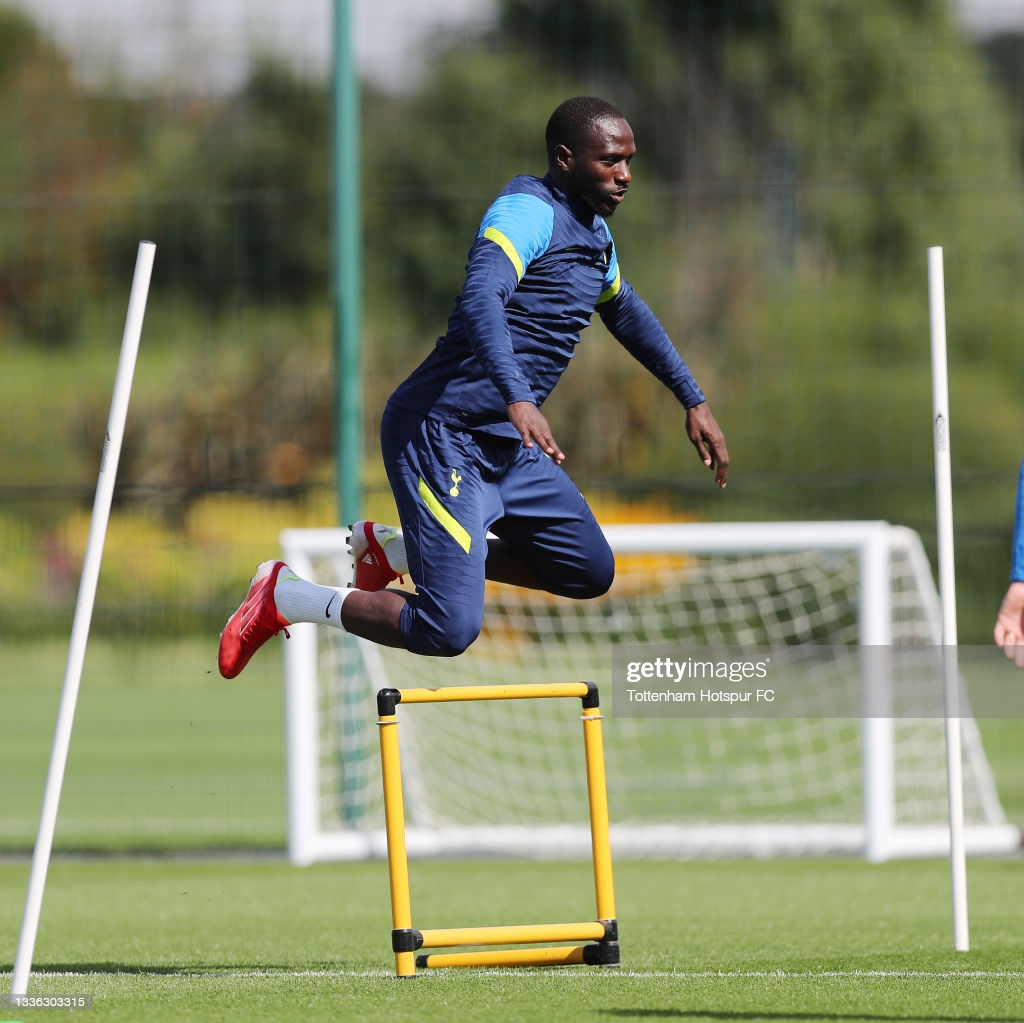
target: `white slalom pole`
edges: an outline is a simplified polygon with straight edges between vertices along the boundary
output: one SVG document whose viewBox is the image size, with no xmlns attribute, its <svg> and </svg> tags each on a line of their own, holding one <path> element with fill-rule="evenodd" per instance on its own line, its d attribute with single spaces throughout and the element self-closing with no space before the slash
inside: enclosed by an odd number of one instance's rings
<svg viewBox="0 0 1024 1023">
<path fill-rule="evenodd" d="M 942 618 L 942 658 L 945 702 L 947 768 L 954 949 L 961 952 L 969 950 L 964 822 L 957 624 L 956 617 L 949 416 L 943 257 L 943 248 L 937 246 L 928 248 L 928 270 L 933 398 L 933 420 L 940 593 Z"/>
<path fill-rule="evenodd" d="M 26 994 L 33 956 L 72 729 L 117 471 L 156 245 L 144 240 L 139 246 L 100 468 L 71 635 L 69 652 L 30 875 L 24 915 L 14 965 L 10 1001 Z"/>
</svg>

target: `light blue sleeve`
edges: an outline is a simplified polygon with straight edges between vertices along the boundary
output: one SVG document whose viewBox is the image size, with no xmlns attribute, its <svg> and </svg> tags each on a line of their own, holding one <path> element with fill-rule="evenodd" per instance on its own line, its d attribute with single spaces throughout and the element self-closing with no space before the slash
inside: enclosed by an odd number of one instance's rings
<svg viewBox="0 0 1024 1023">
<path fill-rule="evenodd" d="M 1015 518 L 1010 577 L 1010 581 L 1024 581 L 1024 462 L 1022 462 L 1019 476 Z"/>
<path fill-rule="evenodd" d="M 485 238 L 500 246 L 515 267 L 517 278 L 521 280 L 529 263 L 547 250 L 552 236 L 554 220 L 554 211 L 551 205 L 534 195 L 518 193 L 499 196 L 488 209 L 483 218 L 478 233 L 478 238 Z"/>
</svg>

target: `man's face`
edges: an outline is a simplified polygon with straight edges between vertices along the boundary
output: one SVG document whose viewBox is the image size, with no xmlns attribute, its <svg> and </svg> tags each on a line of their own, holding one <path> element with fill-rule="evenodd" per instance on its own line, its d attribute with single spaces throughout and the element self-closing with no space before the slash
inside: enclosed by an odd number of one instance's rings
<svg viewBox="0 0 1024 1023">
<path fill-rule="evenodd" d="M 629 165 L 636 151 L 633 134 L 628 122 L 620 118 L 609 118 L 596 123 L 589 135 L 578 144 L 573 152 L 561 146 L 555 155 L 564 172 L 567 191 L 602 217 L 611 217 L 624 198 L 631 179 Z"/>
</svg>

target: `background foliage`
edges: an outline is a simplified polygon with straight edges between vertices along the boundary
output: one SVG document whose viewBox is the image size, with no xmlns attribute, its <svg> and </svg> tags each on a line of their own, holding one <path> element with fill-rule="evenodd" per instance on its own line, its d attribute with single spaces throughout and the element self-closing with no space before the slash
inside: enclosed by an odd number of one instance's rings
<svg viewBox="0 0 1024 1023">
<path fill-rule="evenodd" d="M 976 43 L 962 34 L 942 0 L 862 4 L 847 0 L 731 0 L 724 2 L 502 0 L 495 26 L 476 35 L 436 39 L 424 76 L 406 92 L 364 86 L 362 101 L 366 475 L 371 512 L 388 513 L 374 434 L 385 397 L 443 329 L 476 225 L 490 198 L 513 173 L 543 171 L 541 135 L 548 112 L 566 94 L 600 92 L 628 112 L 639 146 L 630 199 L 613 223 L 624 271 L 659 314 L 703 385 L 729 440 L 735 468 L 728 491 L 718 495 L 682 438 L 679 408 L 595 326 L 548 408 L 576 482 L 608 503 L 657 498 L 679 515 L 713 518 L 885 518 L 914 526 L 932 544 L 934 528 L 925 248 L 945 247 L 962 641 L 985 642 L 1005 580 L 1019 446 L 1022 226 L 1021 40 L 1005 36 Z M 0 582 L 0 629 L 67 632 L 136 244 L 143 237 L 158 241 L 157 260 L 96 624 L 186 632 L 219 628 L 253 562 L 274 549 L 281 525 L 332 523 L 333 399 L 330 274 L 329 83 L 257 55 L 242 87 L 226 94 L 82 84 L 65 55 L 22 15 L 0 7 L 0 129 L 19 144 L 0 148 L 0 391 L 7 414 L 0 422 L 0 544 L 9 565 Z"/>
</svg>

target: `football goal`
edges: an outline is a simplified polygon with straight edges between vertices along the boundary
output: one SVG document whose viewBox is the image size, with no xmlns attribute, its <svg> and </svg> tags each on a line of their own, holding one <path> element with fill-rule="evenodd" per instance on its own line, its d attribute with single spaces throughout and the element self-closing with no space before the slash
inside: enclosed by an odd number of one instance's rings
<svg viewBox="0 0 1024 1023">
<path fill-rule="evenodd" d="M 940 641 L 940 607 L 927 557 L 916 532 L 885 521 L 616 525 L 605 528 L 618 565 L 611 592 L 598 600 L 577 602 L 505 586 L 489 586 L 483 634 L 464 655 L 451 659 L 426 658 L 378 647 L 335 630 L 298 624 L 285 644 L 289 853 L 295 864 L 386 855 L 375 700 L 378 689 L 593 680 L 601 692 L 613 852 L 618 857 L 762 856 L 861 852 L 870 859 L 948 854 L 948 829 L 944 724 L 941 714 L 883 716 L 822 703 L 790 716 L 635 717 L 612 705 L 613 651 L 623 645 L 814 647 L 869 681 L 863 650 L 935 647 Z M 586 789 L 579 766 L 579 716 L 555 712 L 548 701 L 521 701 L 498 707 L 444 705 L 400 716 L 409 855 L 496 854 L 553 858 L 589 855 Z M 1017 847 L 1021 832 L 1004 817 L 975 721 L 962 718 L 967 852 L 995 852 Z M 285 560 L 300 574 L 328 585 L 346 585 L 352 573 L 344 529 L 286 530 L 281 538 Z"/>
</svg>

